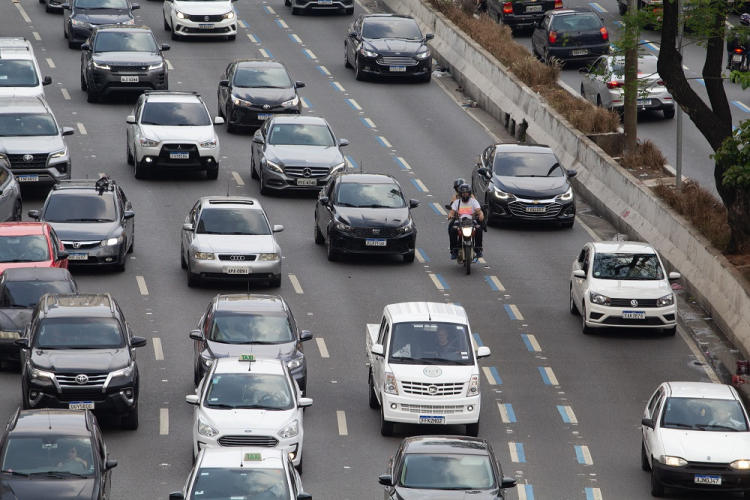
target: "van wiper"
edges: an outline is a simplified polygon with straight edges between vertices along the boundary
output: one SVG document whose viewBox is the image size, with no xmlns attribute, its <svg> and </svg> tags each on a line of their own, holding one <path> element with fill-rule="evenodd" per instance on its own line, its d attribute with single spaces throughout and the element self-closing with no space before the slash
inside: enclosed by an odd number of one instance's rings
<svg viewBox="0 0 750 500">
<path fill-rule="evenodd" d="M 11 475 L 27 477 L 30 475 L 27 473 L 10 470 L 2 470 L 0 472 L 4 473 L 13 474 Z"/>
<path fill-rule="evenodd" d="M 432 358 L 421 358 L 421 361 L 428 361 L 435 362 L 431 364 L 437 364 L 458 365 L 463 365 L 467 363 L 461 361 L 435 357 Z M 468 362 L 468 356 L 467 359 Z"/>
</svg>

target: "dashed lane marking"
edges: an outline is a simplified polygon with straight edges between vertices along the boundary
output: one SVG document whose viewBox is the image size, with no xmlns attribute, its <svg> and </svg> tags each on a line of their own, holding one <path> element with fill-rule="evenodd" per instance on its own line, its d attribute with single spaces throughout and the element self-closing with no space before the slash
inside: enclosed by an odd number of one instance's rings
<svg viewBox="0 0 750 500">
<path fill-rule="evenodd" d="M 337 413 L 337 419 L 338 425 L 339 435 L 345 436 L 349 434 L 348 433 L 345 412 L 340 410 L 335 413 Z"/>
<path fill-rule="evenodd" d="M 570 406 L 558 405 L 557 409 L 563 419 L 564 423 L 578 424 L 577 418 L 574 413 Z"/>
<path fill-rule="evenodd" d="M 394 157 L 394 160 L 402 169 L 407 170 L 411 170 L 411 167 L 404 158 L 400 157 Z"/>
<path fill-rule="evenodd" d="M 511 461 L 515 463 L 526 463 L 524 449 L 522 443 L 508 442 L 511 459 Z"/>
<path fill-rule="evenodd" d="M 439 290 L 449 290 L 450 288 L 444 278 L 439 274 L 428 274 L 435 285 Z"/>
<path fill-rule="evenodd" d="M 316 342 L 322 358 L 329 358 L 329 353 L 326 345 L 324 339 L 320 337 L 316 337 Z"/>
<path fill-rule="evenodd" d="M 426 253 L 423 249 L 416 249 L 415 251 L 415 255 L 417 259 L 420 263 L 425 263 L 430 262 L 430 260 Z"/>
<path fill-rule="evenodd" d="M 447 213 L 441 205 L 433 202 L 434 203 L 430 203 L 430 206 L 436 214 L 440 215 L 447 216 Z"/>
<path fill-rule="evenodd" d="M 593 460 L 590 453 L 588 446 L 584 445 L 576 445 L 575 449 L 577 461 L 581 464 L 586 465 L 593 465 Z"/>
<path fill-rule="evenodd" d="M 289 278 L 292 283 L 293 286 L 296 293 L 300 294 L 304 293 L 299 281 L 297 277 L 293 274 L 289 274 Z"/>
<path fill-rule="evenodd" d="M 360 119 L 368 128 L 372 128 L 372 129 L 376 128 L 375 124 L 374 123 L 371 119 L 362 117 L 360 117 Z"/>
<path fill-rule="evenodd" d="M 136 278 L 139 289 L 141 295 L 149 295 L 149 292 L 147 287 L 146 282 L 143 276 L 136 276 Z"/>
<path fill-rule="evenodd" d="M 601 490 L 598 488 L 591 487 L 587 487 L 585 488 L 586 496 L 586 500 L 603 500 L 602 493 L 601 495 Z"/>
<path fill-rule="evenodd" d="M 497 371 L 497 367 L 482 367 L 484 373 L 490 385 L 501 385 L 502 381 Z"/>
<path fill-rule="evenodd" d="M 302 41 L 298 35 L 294 34 L 289 34 L 289 37 L 295 42 L 299 44 L 302 44 Z"/>
<path fill-rule="evenodd" d="M 41 41 L 41 38 L 38 32 L 35 31 L 32 33 L 36 41 Z"/>
<path fill-rule="evenodd" d="M 640 43 L 646 46 L 650 49 L 654 51 L 659 52 L 659 47 L 657 46 L 652 42 L 648 40 L 641 40 Z"/>
<path fill-rule="evenodd" d="M 750 112 L 750 107 L 739 101 L 731 101 L 733 105 L 734 105 L 740 109 L 745 112 Z"/>
<path fill-rule="evenodd" d="M 519 500 L 534 500 L 534 496 L 533 489 L 532 485 L 528 484 L 517 485 L 518 496 Z"/>
<path fill-rule="evenodd" d="M 264 10 L 265 9 L 267 13 L 271 14 L 275 14 L 275 12 L 273 8 L 269 6 L 264 6 Z"/>
<path fill-rule="evenodd" d="M 302 51 L 305 55 L 307 58 L 312 59 L 317 59 L 317 58 L 313 52 L 311 50 L 307 49 L 303 49 Z"/>
<path fill-rule="evenodd" d="M 278 26 L 282 28 L 287 29 L 289 28 L 287 24 L 283 20 L 279 19 L 275 20 L 275 21 Z"/>
<path fill-rule="evenodd" d="M 46 58 L 46 60 L 48 64 L 51 69 L 55 69 L 56 68 L 55 64 L 51 58 Z"/>
<path fill-rule="evenodd" d="M 512 404 L 508 403 L 502 404 L 504 403 L 497 403 L 501 418 L 502 423 L 516 423 L 516 417 L 513 409 Z"/>
<path fill-rule="evenodd" d="M 479 334 L 480 333 L 475 332 L 472 334 L 473 340 L 474 342 L 477 347 L 481 347 L 484 346 L 484 345 Z"/>
<path fill-rule="evenodd" d="M 559 384 L 557 379 L 551 367 L 537 367 L 542 377 L 545 384 L 548 385 L 558 386 Z"/>
<path fill-rule="evenodd" d="M 232 171 L 232 175 L 235 181 L 238 185 L 239 186 L 244 186 L 245 184 L 241 177 L 239 173 L 235 171 Z"/>
<path fill-rule="evenodd" d="M 269 51 L 265 49 L 259 49 L 259 51 L 264 58 L 272 58 L 273 56 L 270 51 Z"/>
<path fill-rule="evenodd" d="M 416 187 L 418 191 L 423 192 L 429 192 L 429 190 L 426 186 L 421 180 L 417 179 L 411 179 L 412 184 Z"/>
<path fill-rule="evenodd" d="M 344 87 L 338 82 L 329 82 L 334 89 L 339 90 L 337 91 L 344 92 L 345 91 Z"/>
<path fill-rule="evenodd" d="M 303 97 L 302 99 L 301 97 L 301 102 L 303 107 L 308 109 L 313 107 L 308 99 Z"/>
<path fill-rule="evenodd" d="M 392 146 L 390 142 L 383 136 L 379 136 L 376 138 L 380 145 L 387 148 L 392 148 Z"/>
<path fill-rule="evenodd" d="M 169 410 L 166 408 L 160 408 L 160 419 L 159 431 L 160 435 L 169 435 Z"/>
<path fill-rule="evenodd" d="M 525 345 L 529 351 L 534 352 L 541 352 L 542 350 L 538 342 L 533 334 L 522 334 L 522 339 Z"/>
<path fill-rule="evenodd" d="M 329 72 L 325 66 L 316 66 L 319 71 L 324 75 L 327 76 L 331 76 L 330 72 Z"/>
<path fill-rule="evenodd" d="M 520 312 L 516 305 L 508 304 L 504 304 L 504 308 L 512 320 L 523 320 L 524 318 L 522 314 Z"/>
<path fill-rule="evenodd" d="M 503 292 L 506 290 L 499 280 L 496 276 L 485 276 L 485 279 L 489 284 L 493 291 L 498 291 Z"/>
<path fill-rule="evenodd" d="M 353 99 L 346 99 L 347 104 L 353 109 L 359 111 L 363 110 L 362 109 L 358 103 Z"/>
<path fill-rule="evenodd" d="M 595 10 L 600 13 L 605 13 L 608 11 L 607 10 L 597 3 L 589 3 L 589 7 L 590 6 Z"/>
<path fill-rule="evenodd" d="M 165 60 L 165 61 L 167 65 L 168 70 L 174 70 L 174 68 L 170 61 L 166 59 Z"/>
<path fill-rule="evenodd" d="M 250 27 L 249 26 L 246 21 L 242 20 L 240 20 L 237 22 L 241 25 L 240 26 L 246 29 Z"/>
<path fill-rule="evenodd" d="M 247 34 L 247 36 L 251 42 L 256 43 L 260 43 L 260 41 L 255 35 L 251 34 Z"/>
<path fill-rule="evenodd" d="M 61 88 L 61 92 L 65 100 L 70 100 L 70 94 L 69 94 L 67 89 L 63 88 Z"/>
<path fill-rule="evenodd" d="M 32 21 L 31 20 L 23 8 L 20 3 L 15 3 L 16 6 L 19 11 L 25 22 L 29 23 Z"/>
<path fill-rule="evenodd" d="M 153 337 L 152 340 L 152 344 L 154 348 L 155 358 L 155 359 L 160 361 L 165 359 L 164 358 L 163 349 L 161 341 L 162 340 L 158 337 Z"/>
<path fill-rule="evenodd" d="M 76 124 L 80 135 L 87 135 L 87 132 L 83 123 L 78 122 L 77 124 Z"/>
<path fill-rule="evenodd" d="M 355 160 L 350 156 L 346 156 L 345 158 L 348 164 L 348 168 L 353 169 L 359 169 L 359 166 Z"/>
</svg>

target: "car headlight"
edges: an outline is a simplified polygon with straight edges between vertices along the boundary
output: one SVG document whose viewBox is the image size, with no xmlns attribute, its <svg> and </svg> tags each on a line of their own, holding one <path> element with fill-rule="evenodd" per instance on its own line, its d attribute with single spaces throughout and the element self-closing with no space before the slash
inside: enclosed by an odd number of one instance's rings
<svg viewBox="0 0 750 500">
<path fill-rule="evenodd" d="M 132 364 L 127 367 L 119 370 L 114 371 L 110 373 L 110 378 L 113 379 L 122 378 L 126 378 L 131 376 L 133 372 L 133 365 Z"/>
<path fill-rule="evenodd" d="M 431 54 L 430 50 L 425 50 L 427 51 L 417 53 L 416 56 L 418 59 L 422 60 L 426 59 L 431 56 Z"/>
<path fill-rule="evenodd" d="M 360 52 L 363 56 L 372 58 L 376 58 L 380 55 L 378 53 L 369 51 L 362 47 L 360 50 Z"/>
<path fill-rule="evenodd" d="M 282 166 L 280 164 L 269 161 L 264 159 L 265 164 L 268 169 L 277 173 L 282 174 L 284 173 Z"/>
<path fill-rule="evenodd" d="M 286 439 L 297 436 L 299 429 L 299 424 L 298 420 L 294 420 L 294 421 L 277 433 L 279 436 Z"/>
<path fill-rule="evenodd" d="M 396 231 L 397 234 L 404 234 L 412 232 L 414 229 L 414 224 L 412 219 L 410 218 L 406 224 L 397 228 Z"/>
<path fill-rule="evenodd" d="M 204 419 L 200 418 L 198 425 L 198 430 L 199 434 L 208 437 L 213 437 L 218 435 L 219 431 L 207 423 Z"/>
<path fill-rule="evenodd" d="M 674 294 L 671 293 L 656 300 L 657 307 L 662 307 L 669 306 L 674 304 Z"/>
<path fill-rule="evenodd" d="M 64 148 L 58 151 L 51 153 L 49 158 L 52 159 L 60 158 L 64 157 L 68 155 L 68 151 L 67 147 Z"/>
<path fill-rule="evenodd" d="M 185 19 L 187 16 L 183 13 L 179 11 L 177 11 L 176 10 L 175 15 L 178 19 Z"/>
<path fill-rule="evenodd" d="M 162 69 L 164 65 L 164 63 L 163 61 L 156 64 L 148 66 L 148 70 L 155 70 Z"/>
<path fill-rule="evenodd" d="M 214 253 L 210 252 L 197 252 L 194 254 L 194 258 L 198 260 L 214 260 Z"/>
<path fill-rule="evenodd" d="M 232 11 L 222 15 L 223 19 L 232 19 L 235 17 L 235 13 L 236 12 Z"/>
<path fill-rule="evenodd" d="M 293 359 L 288 362 L 287 361 L 287 365 L 290 370 L 294 370 L 302 366 L 303 362 L 303 358 L 296 358 L 298 359 Z"/>
<path fill-rule="evenodd" d="M 292 99 L 281 103 L 281 106 L 285 108 L 296 107 L 299 103 L 299 98 L 300 97 L 296 96 Z"/>
<path fill-rule="evenodd" d="M 218 140 L 215 136 L 213 139 L 206 141 L 200 143 L 200 147 L 203 148 L 208 148 L 212 149 L 217 147 L 218 141 Z"/>
<path fill-rule="evenodd" d="M 133 25 L 135 24 L 135 20 L 134 19 L 130 19 L 130 20 L 125 21 L 119 24 L 126 25 Z"/>
<path fill-rule="evenodd" d="M 662 455 L 659 459 L 659 462 L 665 465 L 677 467 L 687 465 L 688 462 L 685 459 L 678 457 Z"/>
<path fill-rule="evenodd" d="M 10 339 L 14 340 L 20 338 L 20 332 L 10 331 L 0 331 L 0 339 Z"/>
<path fill-rule="evenodd" d="M 140 141 L 140 145 L 143 147 L 156 147 L 159 145 L 159 141 L 150 139 L 148 138 L 141 138 Z"/>
<path fill-rule="evenodd" d="M 95 62 L 93 62 L 93 67 L 96 69 L 108 70 L 110 69 L 110 65 L 106 64 L 102 64 Z"/>
<path fill-rule="evenodd" d="M 750 460 L 746 459 L 740 459 L 742 460 L 737 460 L 729 464 L 731 468 L 741 470 L 745 470 L 750 469 Z"/>
<path fill-rule="evenodd" d="M 37 369 L 30 365 L 29 366 L 30 375 L 32 379 L 54 381 L 55 377 L 54 373 Z"/>
<path fill-rule="evenodd" d="M 478 390 L 479 382 L 479 378 L 477 375 L 473 375 L 470 380 L 468 385 L 466 397 L 475 396 L 479 394 L 479 388 Z"/>
<path fill-rule="evenodd" d="M 279 254 L 277 253 L 261 253 L 263 254 L 259 254 L 258 259 L 260 261 L 271 261 L 278 260 L 279 258 Z"/>
<path fill-rule="evenodd" d="M 389 394 L 398 395 L 397 382 L 393 373 L 391 372 L 386 372 L 385 377 L 384 392 Z"/>
<path fill-rule="evenodd" d="M 332 174 L 338 171 L 343 170 L 346 166 L 346 162 L 341 162 L 333 167 L 330 172 L 330 174 Z"/>
<path fill-rule="evenodd" d="M 515 199 L 515 197 L 513 194 L 505 192 L 495 187 L 493 191 L 494 196 L 498 199 L 504 201 L 509 201 Z"/>
<path fill-rule="evenodd" d="M 568 187 L 570 188 L 564 193 L 555 197 L 560 201 L 568 201 L 572 200 L 574 195 L 572 187 Z"/>
<path fill-rule="evenodd" d="M 119 244 L 124 240 L 123 236 L 119 236 L 119 237 L 102 240 L 101 245 L 103 247 L 107 246 L 111 246 Z"/>
<path fill-rule="evenodd" d="M 90 23 L 87 22 L 74 19 L 71 19 L 71 23 L 73 26 L 90 28 L 91 27 Z"/>
<path fill-rule="evenodd" d="M 335 226 L 336 230 L 347 233 L 353 233 L 355 230 L 355 228 L 341 221 L 336 221 Z"/>
<path fill-rule="evenodd" d="M 590 292 L 590 300 L 593 304 L 609 306 L 611 302 L 609 297 L 599 294 L 595 292 Z"/>
<path fill-rule="evenodd" d="M 245 107 L 249 107 L 254 105 L 250 102 L 239 98 L 233 95 L 231 97 L 232 103 L 236 106 Z"/>
</svg>

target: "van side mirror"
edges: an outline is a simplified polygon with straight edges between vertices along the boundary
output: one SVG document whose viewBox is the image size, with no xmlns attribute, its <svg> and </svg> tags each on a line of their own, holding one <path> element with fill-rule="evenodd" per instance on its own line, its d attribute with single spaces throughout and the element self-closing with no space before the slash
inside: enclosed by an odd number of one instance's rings
<svg viewBox="0 0 750 500">
<path fill-rule="evenodd" d="M 584 270 L 580 269 L 578 270 L 574 270 L 573 272 L 573 276 L 577 278 L 585 279 L 586 277 L 586 273 Z"/>
<path fill-rule="evenodd" d="M 127 124 L 135 124 L 136 122 L 134 115 L 127 115 L 125 120 Z"/>
<path fill-rule="evenodd" d="M 644 417 L 643 419 L 642 417 L 642 425 L 648 427 L 652 429 L 654 429 L 655 425 L 653 419 Z"/>
<path fill-rule="evenodd" d="M 383 345 L 379 344 L 373 344 L 371 348 L 371 353 L 376 356 L 383 357 L 384 355 L 384 349 Z"/>
<path fill-rule="evenodd" d="M 477 360 L 478 359 L 488 357 L 491 355 L 491 351 L 489 347 L 485 346 L 480 346 L 482 347 L 479 347 L 476 353 Z"/>
</svg>

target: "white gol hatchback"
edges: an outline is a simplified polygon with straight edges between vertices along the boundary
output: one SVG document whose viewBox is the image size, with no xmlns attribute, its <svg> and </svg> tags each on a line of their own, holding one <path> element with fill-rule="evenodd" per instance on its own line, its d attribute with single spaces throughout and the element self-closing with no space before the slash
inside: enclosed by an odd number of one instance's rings
<svg viewBox="0 0 750 500">
<path fill-rule="evenodd" d="M 195 456 L 202 448 L 219 447 L 256 446 L 281 449 L 290 457 L 296 467 L 301 468 L 303 436 L 303 408 L 312 406 L 312 399 L 301 397 L 301 392 L 291 376 L 284 362 L 276 359 L 256 359 L 250 354 L 234 358 L 218 358 L 196 389 L 196 395 L 186 395 L 186 402 L 195 405 L 193 435 L 193 450 Z"/>
<path fill-rule="evenodd" d="M 676 298 L 671 288 L 670 281 L 680 279 L 680 273 L 672 272 L 667 277 L 660 257 L 650 245 L 638 242 L 613 241 L 609 242 L 591 242 L 586 244 L 573 264 L 571 269 L 569 309 L 572 314 L 582 314 L 582 333 L 589 334 L 592 328 L 615 327 L 642 328 L 661 328 L 667 336 L 676 334 Z"/>
<path fill-rule="evenodd" d="M 230 40 L 235 40 L 237 33 L 237 14 L 232 4 L 233 0 L 164 0 L 163 7 L 164 29 L 172 32 L 172 39 L 176 40 L 182 36 L 226 36 Z"/>
<path fill-rule="evenodd" d="M 744 492 L 744 498 L 750 498 L 750 432 L 748 428 L 748 415 L 735 389 L 728 385 L 693 382 L 667 382 L 660 385 L 649 401 L 642 418 L 642 441 L 641 464 L 644 471 L 651 471 L 651 492 L 653 496 L 664 496 L 665 487 L 714 492 Z"/>
</svg>

